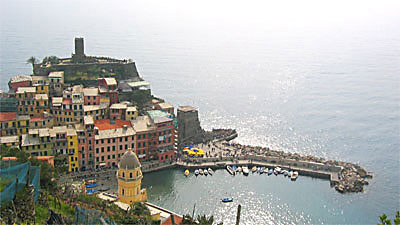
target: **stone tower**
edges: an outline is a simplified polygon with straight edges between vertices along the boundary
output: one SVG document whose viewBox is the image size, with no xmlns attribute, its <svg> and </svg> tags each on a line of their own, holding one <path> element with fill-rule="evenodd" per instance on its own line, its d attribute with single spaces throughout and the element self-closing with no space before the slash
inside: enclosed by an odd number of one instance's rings
<svg viewBox="0 0 400 225">
<path fill-rule="evenodd" d="M 80 37 L 81 38 L 75 38 L 75 52 L 72 57 L 73 61 L 78 63 L 79 62 L 83 62 L 85 60 L 84 47 L 84 39 Z"/>
<path fill-rule="evenodd" d="M 147 200 L 147 194 L 146 189 L 141 189 L 141 183 L 143 176 L 141 170 L 141 165 L 136 154 L 130 149 L 124 153 L 118 165 L 119 168 L 117 173 L 118 187 L 118 193 L 119 201 L 127 204 L 131 204 L 135 202 L 142 202 Z"/>
</svg>

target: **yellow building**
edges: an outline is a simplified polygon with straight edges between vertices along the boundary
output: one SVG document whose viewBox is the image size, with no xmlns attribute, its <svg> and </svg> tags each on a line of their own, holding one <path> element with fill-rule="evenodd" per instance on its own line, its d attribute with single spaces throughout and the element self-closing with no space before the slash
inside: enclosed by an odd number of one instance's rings
<svg viewBox="0 0 400 225">
<path fill-rule="evenodd" d="M 69 167 L 68 171 L 71 172 L 78 172 L 79 167 L 78 158 L 78 141 L 77 132 L 73 129 L 67 129 L 67 137 L 68 155 L 68 159 Z"/>
<path fill-rule="evenodd" d="M 131 121 L 129 120 L 134 120 L 136 119 L 138 115 L 138 111 L 136 107 L 134 106 L 131 106 L 127 107 L 127 108 L 125 116 L 125 120 Z"/>
<path fill-rule="evenodd" d="M 49 113 L 50 111 L 50 106 L 48 96 L 47 94 L 36 94 L 35 97 L 35 108 L 34 115 L 36 116 L 40 116 L 45 112 Z"/>
<path fill-rule="evenodd" d="M 119 167 L 117 174 L 118 186 L 118 196 L 120 201 L 127 204 L 131 204 L 135 202 L 142 202 L 147 200 L 147 194 L 146 189 L 141 189 L 141 182 L 143 177 L 141 169 L 141 165 L 136 154 L 130 149 L 124 153 L 118 165 Z"/>
<path fill-rule="evenodd" d="M 51 142 L 50 138 L 49 129 L 47 128 L 43 128 L 41 129 L 29 129 L 29 130 L 28 134 L 23 134 L 22 136 L 21 145 L 21 149 L 29 153 L 33 156 L 49 156 L 53 154 L 53 145 Z"/>
<path fill-rule="evenodd" d="M 31 76 L 32 78 L 32 86 L 35 87 L 36 87 L 36 93 L 39 94 L 44 94 L 48 95 L 49 93 L 49 80 L 47 76 Z"/>
<path fill-rule="evenodd" d="M 20 115 L 29 115 L 33 116 L 36 108 L 35 102 L 36 88 L 37 87 L 19 87 L 16 92 L 16 97 L 18 101 L 17 112 Z"/>
<path fill-rule="evenodd" d="M 20 136 L 24 134 L 28 133 L 28 131 L 30 116 L 28 115 L 17 115 L 17 113 L 13 112 L 0 112 L 0 136 L 13 136 L 15 135 Z"/>
</svg>

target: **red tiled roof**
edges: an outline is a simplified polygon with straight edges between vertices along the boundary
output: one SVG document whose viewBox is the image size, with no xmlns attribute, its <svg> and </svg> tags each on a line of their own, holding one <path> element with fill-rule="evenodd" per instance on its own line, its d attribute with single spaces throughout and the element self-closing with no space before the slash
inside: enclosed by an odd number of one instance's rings
<svg viewBox="0 0 400 225">
<path fill-rule="evenodd" d="M 183 219 L 184 218 L 178 217 L 180 216 L 173 215 L 174 217 L 174 224 L 178 224 L 177 225 L 181 224 L 181 223 Z M 170 216 L 167 220 L 162 223 L 162 225 L 172 225 L 171 216 Z"/>
<path fill-rule="evenodd" d="M 94 124 L 100 130 L 114 129 L 121 128 L 125 125 L 132 127 L 130 121 L 119 120 L 115 120 L 115 123 L 111 124 L 110 120 L 96 120 L 95 119 Z"/>
<path fill-rule="evenodd" d="M 63 99 L 62 104 L 66 105 L 71 104 L 72 104 L 72 100 L 70 99 Z"/>
<path fill-rule="evenodd" d="M 31 117 L 30 122 L 40 121 L 46 119 L 43 117 Z"/>
<path fill-rule="evenodd" d="M 0 112 L 0 122 L 3 122 L 12 120 L 16 120 L 17 113 L 15 112 Z"/>
</svg>

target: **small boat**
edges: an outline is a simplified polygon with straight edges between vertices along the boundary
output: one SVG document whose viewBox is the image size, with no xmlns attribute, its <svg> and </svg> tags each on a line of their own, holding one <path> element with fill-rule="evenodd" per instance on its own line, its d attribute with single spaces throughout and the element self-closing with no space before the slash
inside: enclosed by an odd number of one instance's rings
<svg viewBox="0 0 400 225">
<path fill-rule="evenodd" d="M 199 170 L 197 168 L 195 171 L 195 175 L 198 176 L 199 174 Z"/>
<path fill-rule="evenodd" d="M 268 172 L 268 168 L 264 168 L 263 173 L 267 174 Z"/>
<path fill-rule="evenodd" d="M 274 171 L 274 174 L 277 175 L 281 173 L 281 168 L 280 167 L 276 167 Z"/>
<path fill-rule="evenodd" d="M 203 170 L 200 168 L 199 170 L 199 174 L 202 175 L 204 174 Z"/>
<path fill-rule="evenodd" d="M 283 176 L 288 176 L 288 171 L 287 170 L 283 170 L 282 173 L 285 175 Z"/>
<path fill-rule="evenodd" d="M 209 170 L 205 169 L 203 171 L 205 176 L 206 175 L 207 176 L 208 175 L 208 171 Z"/>
<path fill-rule="evenodd" d="M 233 165 L 232 168 L 236 173 L 238 169 L 236 165 Z"/>
<path fill-rule="evenodd" d="M 235 172 L 231 166 L 227 166 L 226 168 L 231 175 L 235 175 Z"/>
<path fill-rule="evenodd" d="M 257 167 L 255 165 L 254 167 L 253 165 L 252 170 L 253 173 L 257 171 Z"/>
<path fill-rule="evenodd" d="M 291 177 L 290 176 L 291 180 L 296 180 L 298 176 L 298 172 L 296 171 L 294 171 Z"/>
<path fill-rule="evenodd" d="M 273 173 L 273 169 L 271 167 L 268 171 L 268 175 L 271 175 Z"/>
<path fill-rule="evenodd" d="M 222 198 L 221 201 L 225 203 L 229 202 L 233 202 L 233 198 Z"/>
<path fill-rule="evenodd" d="M 261 167 L 260 169 L 259 167 L 259 173 L 262 174 L 264 173 L 265 169 L 265 167 Z"/>
<path fill-rule="evenodd" d="M 213 175 L 214 171 L 210 168 L 208 168 L 208 174 Z"/>
<path fill-rule="evenodd" d="M 188 169 L 186 169 L 184 173 L 185 176 L 187 177 L 190 173 Z"/>
<path fill-rule="evenodd" d="M 239 166 L 237 170 L 237 172 L 240 172 L 238 173 L 242 172 L 242 167 Z"/>
<path fill-rule="evenodd" d="M 290 179 L 293 174 L 293 171 L 289 171 L 288 175 L 288 179 L 289 177 Z"/>
<path fill-rule="evenodd" d="M 249 173 L 249 168 L 246 166 L 242 168 L 243 172 L 244 175 L 248 175 Z"/>
</svg>

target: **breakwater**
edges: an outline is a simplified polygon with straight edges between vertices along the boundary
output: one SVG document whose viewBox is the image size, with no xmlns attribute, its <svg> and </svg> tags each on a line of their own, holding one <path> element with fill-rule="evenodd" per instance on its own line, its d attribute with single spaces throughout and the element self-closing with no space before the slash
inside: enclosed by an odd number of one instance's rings
<svg viewBox="0 0 400 225">
<path fill-rule="evenodd" d="M 370 183 L 365 179 L 372 178 L 372 173 L 367 171 L 359 165 L 353 163 L 334 160 L 328 160 L 324 158 L 310 155 L 306 156 L 295 153 L 289 153 L 281 151 L 273 150 L 267 147 L 243 145 L 236 143 L 228 142 L 238 136 L 235 130 L 229 135 L 204 143 L 203 146 L 207 147 L 211 150 L 207 156 L 202 158 L 184 157 L 177 163 L 178 166 L 192 168 L 203 168 L 207 167 L 216 168 L 222 168 L 228 165 L 237 165 L 264 166 L 270 168 L 279 166 L 284 169 L 299 171 L 300 175 L 316 177 L 330 180 L 330 184 L 339 192 L 343 193 L 354 192 L 363 192 L 364 186 Z"/>
</svg>

